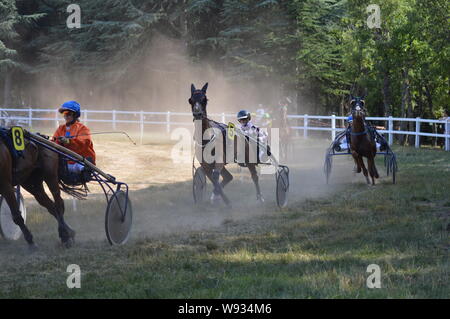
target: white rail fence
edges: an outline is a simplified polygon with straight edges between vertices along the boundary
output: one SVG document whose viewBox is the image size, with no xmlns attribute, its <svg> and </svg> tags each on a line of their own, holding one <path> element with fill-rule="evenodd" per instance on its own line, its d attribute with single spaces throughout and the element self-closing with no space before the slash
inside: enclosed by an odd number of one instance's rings
<svg viewBox="0 0 450 319">
<path fill-rule="evenodd" d="M 98 123 L 110 123 L 114 131 L 118 124 L 135 124 L 139 127 L 141 143 L 143 138 L 145 125 L 158 125 L 165 126 L 167 134 L 171 131 L 171 127 L 176 126 L 188 126 L 192 125 L 192 113 L 170 112 L 123 111 L 117 110 L 99 110 L 83 109 L 81 118 L 85 124 L 93 122 Z M 368 117 L 367 120 L 386 121 L 388 128 L 384 130 L 377 130 L 381 133 L 388 134 L 388 141 L 391 146 L 393 143 L 394 135 L 411 135 L 415 137 L 415 147 L 420 148 L 420 137 L 445 138 L 445 150 L 450 152 L 450 117 L 446 120 L 438 120 L 415 118 L 375 117 Z M 0 108 L 0 124 L 3 121 L 15 121 L 22 125 L 27 125 L 31 128 L 36 121 L 53 121 L 56 128 L 63 122 L 61 116 L 56 109 L 28 108 Z M 336 133 L 344 129 L 336 126 L 338 120 L 346 120 L 346 117 L 332 115 L 330 116 L 306 115 L 288 115 L 288 119 L 292 122 L 302 120 L 303 126 L 291 126 L 291 128 L 297 131 L 297 136 L 303 131 L 303 137 L 308 138 L 309 131 L 329 131 L 331 134 L 331 139 L 334 140 Z M 444 125 L 445 129 L 444 134 L 421 132 L 421 123 L 436 124 Z M 415 122 L 415 131 L 408 131 L 394 130 L 394 122 L 406 122 Z M 235 114 L 221 113 L 210 113 L 211 117 L 219 120 L 225 124 L 227 120 L 235 122 Z M 330 126 L 315 126 L 310 122 L 314 120 L 330 120 Z M 179 117 L 186 118 L 186 121 L 173 121 Z M 163 118 L 165 120 L 148 120 L 155 117 Z M 99 119 L 98 115 L 107 115 Z M 124 119 L 124 115 L 129 117 Z"/>
</svg>

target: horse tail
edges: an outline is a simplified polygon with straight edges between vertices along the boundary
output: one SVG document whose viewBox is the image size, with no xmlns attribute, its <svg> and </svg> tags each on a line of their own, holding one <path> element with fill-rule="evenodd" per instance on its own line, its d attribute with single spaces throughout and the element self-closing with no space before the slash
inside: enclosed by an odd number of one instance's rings
<svg viewBox="0 0 450 319">
<path fill-rule="evenodd" d="M 69 184 L 65 182 L 61 179 L 59 179 L 59 186 L 60 190 L 69 195 L 77 199 L 81 200 L 85 200 L 89 192 L 89 190 L 86 184 L 86 183 L 77 184 L 75 185 Z"/>
</svg>

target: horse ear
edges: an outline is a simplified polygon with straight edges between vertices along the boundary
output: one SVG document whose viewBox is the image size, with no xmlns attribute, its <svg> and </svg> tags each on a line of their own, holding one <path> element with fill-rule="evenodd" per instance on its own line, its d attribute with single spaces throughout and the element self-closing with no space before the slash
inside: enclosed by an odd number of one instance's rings
<svg viewBox="0 0 450 319">
<path fill-rule="evenodd" d="M 194 85 L 195 84 L 191 84 L 191 94 L 193 94 L 196 89 Z"/>
<path fill-rule="evenodd" d="M 202 89 L 203 93 L 206 93 L 206 91 L 208 87 L 208 81 L 203 87 Z"/>
</svg>

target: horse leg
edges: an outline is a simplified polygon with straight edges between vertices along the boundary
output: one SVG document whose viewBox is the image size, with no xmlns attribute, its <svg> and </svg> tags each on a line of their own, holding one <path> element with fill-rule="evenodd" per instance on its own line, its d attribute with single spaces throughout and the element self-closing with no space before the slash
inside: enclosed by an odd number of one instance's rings
<svg viewBox="0 0 450 319">
<path fill-rule="evenodd" d="M 23 188 L 33 195 L 38 203 L 42 206 L 46 208 L 51 215 L 54 216 L 58 223 L 58 230 L 59 236 L 62 242 L 66 247 L 71 247 L 75 233 L 65 222 L 63 218 L 64 206 L 63 202 L 62 214 L 56 202 L 57 201 L 53 202 L 45 192 L 43 185 L 43 181 L 36 181 L 32 182 L 28 182 L 23 184 Z"/>
<path fill-rule="evenodd" d="M 354 172 L 357 173 L 361 173 L 361 167 L 358 157 L 359 155 L 354 151 L 352 151 L 352 156 L 354 160 L 355 164 Z"/>
<path fill-rule="evenodd" d="M 18 225 L 23 233 L 24 237 L 28 244 L 30 249 L 36 249 L 36 246 L 33 240 L 33 236 L 25 224 L 25 223 L 18 206 L 17 201 L 15 194 L 15 190 L 11 184 L 3 186 L 0 190 L 0 193 L 6 201 L 10 208 L 11 213 L 14 223 Z"/>
<path fill-rule="evenodd" d="M 370 186 L 370 181 L 368 176 L 368 172 L 367 168 L 366 168 L 364 163 L 363 158 L 362 156 L 358 156 L 358 160 L 360 164 L 364 175 L 366 179 L 367 185 L 368 183 Z"/>
<path fill-rule="evenodd" d="M 372 157 L 368 157 L 368 165 L 369 171 L 372 181 L 372 185 L 375 185 L 375 178 L 378 178 L 378 173 L 375 164 L 374 158 Z"/>
<path fill-rule="evenodd" d="M 230 206 L 230 202 L 227 196 L 224 194 L 221 183 L 219 183 L 219 178 L 224 167 L 220 168 L 216 168 L 212 169 L 211 167 L 205 166 L 204 165 L 204 170 L 207 176 L 213 185 L 214 189 L 210 199 L 213 204 L 219 196 L 221 196 L 227 206 Z M 229 172 L 227 173 L 231 175 Z"/>
<path fill-rule="evenodd" d="M 69 247 L 73 244 L 75 235 L 75 231 L 65 222 L 64 218 L 64 214 L 65 210 L 64 201 L 61 196 L 61 192 L 59 186 L 59 182 L 58 177 L 55 173 L 51 175 L 47 175 L 44 179 L 51 193 L 54 200 L 56 211 L 58 215 L 57 219 L 59 224 L 58 230 L 63 234 L 64 238 L 62 238 L 63 243 L 68 247 Z"/>
<path fill-rule="evenodd" d="M 255 164 L 247 164 L 249 170 L 251 174 L 252 179 L 255 185 L 257 194 L 257 200 L 261 202 L 264 202 L 264 198 L 262 196 L 259 184 L 259 178 L 257 173 L 256 166 Z"/>
<path fill-rule="evenodd" d="M 224 167 L 223 168 L 221 172 L 221 175 L 223 179 L 221 183 L 221 187 L 224 188 L 227 184 L 233 180 L 233 177 L 231 173 Z"/>
<path fill-rule="evenodd" d="M 218 166 L 213 169 L 212 172 L 211 176 L 212 178 L 211 180 L 214 186 L 214 194 L 219 195 L 221 196 L 227 206 L 230 206 L 230 202 L 226 195 L 224 193 L 221 184 L 219 183 L 219 179 L 223 166 Z"/>
</svg>

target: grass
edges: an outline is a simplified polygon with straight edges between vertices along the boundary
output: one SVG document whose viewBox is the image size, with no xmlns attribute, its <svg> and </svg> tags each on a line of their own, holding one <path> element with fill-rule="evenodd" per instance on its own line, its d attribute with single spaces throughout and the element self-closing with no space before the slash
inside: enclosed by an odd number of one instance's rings
<svg viewBox="0 0 450 319">
<path fill-rule="evenodd" d="M 138 239 L 122 247 L 110 247 L 103 241 L 94 239 L 86 241 L 69 250 L 46 248 L 33 255 L 26 255 L 23 242 L 11 243 L 0 242 L 0 250 L 3 260 L 0 269 L 0 297 L 5 298 L 446 298 L 450 297 L 449 274 L 449 233 L 447 229 L 450 222 L 450 152 L 418 149 L 396 147 L 399 169 L 396 186 L 386 179 L 373 188 L 360 183 L 348 183 L 345 189 L 325 197 L 291 202 L 287 209 L 280 211 L 268 205 L 270 211 L 262 217 L 238 222 L 231 219 L 219 227 L 206 231 L 199 231 Z M 180 183 L 164 186 L 161 191 L 154 185 L 151 192 L 135 196 L 146 196 L 148 206 L 164 192 L 183 193 L 190 184 Z M 66 288 L 67 266 L 73 263 L 80 265 L 82 273 L 80 290 Z M 381 289 L 370 289 L 366 287 L 367 267 L 371 264 L 378 264 L 381 270 Z M 30 222 L 37 229 L 45 218 L 38 213 Z M 84 203 L 102 209 L 101 200 Z M 56 230 L 47 235 L 55 240 Z M 377 163 L 380 171 L 383 164 Z M 165 205 L 163 201 L 154 205 Z"/>
</svg>

